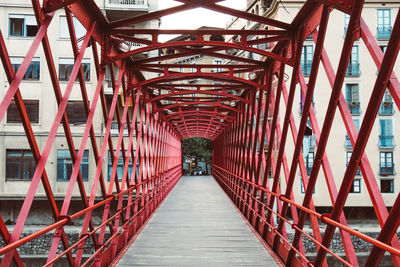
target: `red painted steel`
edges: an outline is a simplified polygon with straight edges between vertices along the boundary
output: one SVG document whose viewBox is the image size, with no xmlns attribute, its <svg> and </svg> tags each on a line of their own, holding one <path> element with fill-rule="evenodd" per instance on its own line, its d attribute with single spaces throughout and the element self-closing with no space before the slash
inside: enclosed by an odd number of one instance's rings
<svg viewBox="0 0 400 267">
<path fill-rule="evenodd" d="M 400 46 L 400 14 L 396 19 L 386 53 L 382 53 L 374 37 L 361 17 L 363 1 L 342 1 L 330 0 L 306 1 L 291 24 L 219 5 L 222 0 L 189 1 L 181 0 L 178 6 L 109 22 L 93 0 L 43 0 L 43 7 L 38 0 L 32 0 L 32 7 L 39 25 L 37 33 L 19 69 L 14 73 L 7 46 L 0 30 L 0 56 L 9 84 L 0 103 L 0 121 L 4 118 L 11 101 L 15 101 L 27 139 L 37 166 L 14 228 L 11 234 L 0 214 L 0 234 L 5 244 L 0 250 L 0 255 L 4 255 L 0 266 L 23 266 L 23 260 L 16 249 L 54 230 L 46 265 L 51 266 L 61 261 L 72 266 L 112 266 L 135 238 L 138 233 L 182 175 L 181 140 L 199 136 L 213 140 L 213 175 L 258 234 L 288 266 L 328 266 L 327 253 L 335 261 L 347 266 L 359 266 L 352 240 L 359 238 L 370 244 L 372 248 L 365 266 L 378 266 L 385 251 L 390 253 L 394 266 L 400 266 L 400 245 L 395 234 L 399 226 L 400 196 L 388 213 L 368 157 L 364 150 L 374 123 L 384 90 L 388 87 L 396 105 L 400 108 L 400 85 L 393 69 Z M 41 152 L 18 86 L 41 43 L 58 107 L 48 136 Z M 359 135 L 341 89 L 353 44 L 360 36 L 379 71 Z M 198 7 L 205 8 L 262 24 L 261 30 L 185 29 L 166 30 L 133 28 L 137 24 Z M 382 231 L 376 239 L 351 228 L 343 211 L 354 176 L 359 166 Z M 48 31 L 57 10 L 65 11 L 71 42 L 71 53 L 76 61 L 63 94 L 58 79 Z M 56 203 L 53 188 L 46 171 L 50 151 L 54 148 L 60 123 L 73 165 L 60 210 Z M 343 179 L 337 185 L 326 149 L 337 106 L 354 150 Z M 324 46 L 327 26 L 332 9 L 350 14 L 350 20 L 336 73 Z M 41 181 L 54 221 L 39 231 L 26 235 L 22 234 Z M 76 80 L 81 94 L 87 119 L 76 149 L 66 111 L 66 107 Z M 318 78 L 325 74 L 331 86 L 330 100 L 321 131 L 312 102 L 313 95 L 329 92 L 315 89 Z M 312 33 L 316 45 L 311 72 L 307 82 L 299 66 L 303 42 Z M 333 207 L 331 214 L 320 214 L 315 207 L 313 190 L 322 175 Z M 316 156 L 309 176 L 302 151 L 308 120 L 316 140 Z M 96 167 L 88 185 L 84 184 L 80 167 L 89 139 Z M 93 93 L 89 89 L 81 65 L 85 53 L 91 53 L 97 77 Z M 189 56 L 211 57 L 227 61 L 222 64 L 207 63 L 201 64 L 174 62 Z M 294 106 L 295 95 L 299 87 L 304 98 L 300 122 L 296 124 Z M 345 257 L 330 248 L 336 226 L 340 231 Z M 76 39 L 73 15 L 83 24 L 88 31 L 82 40 Z M 105 128 L 98 145 L 94 121 L 97 114 L 101 114 Z M 66 226 L 73 223 L 80 226 L 80 236 L 71 244 Z M 112 96 L 108 102 L 103 86 L 107 70 L 111 73 Z M 297 178 L 302 183 L 305 193 L 302 202 L 295 199 L 294 188 Z M 107 150 L 112 164 L 109 182 L 105 178 L 103 171 Z M 77 191 L 83 208 L 72 214 L 70 207 Z M 180 38 L 167 42 L 158 41 L 161 34 L 166 35 L 180 34 Z M 316 256 L 313 260 L 304 244 L 306 240 L 314 244 Z M 111 134 L 113 120 L 118 123 L 117 135 Z M 117 175 L 121 157 L 123 164 L 122 178 Z M 287 72 L 291 73 L 290 88 L 286 89 Z M 247 58 L 246 53 L 258 54 L 260 59 Z M 288 150 L 289 135 L 292 135 L 293 150 Z M 94 211 L 102 216 L 100 221 L 94 220 Z M 302 228 L 307 225 L 311 226 L 312 234 Z M 130 47 L 130 43 L 137 43 L 139 47 Z M 322 166 L 323 175 L 318 174 Z M 128 51 L 121 50 L 128 45 Z"/>
</svg>

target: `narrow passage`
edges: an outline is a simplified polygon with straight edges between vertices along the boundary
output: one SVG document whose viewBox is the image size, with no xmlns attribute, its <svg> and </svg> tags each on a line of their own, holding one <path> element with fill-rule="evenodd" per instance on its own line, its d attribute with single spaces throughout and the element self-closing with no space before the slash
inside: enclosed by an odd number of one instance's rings
<svg viewBox="0 0 400 267">
<path fill-rule="evenodd" d="M 116 266 L 122 267 L 127 266 L 241 266 L 278 266 L 278 265 L 238 213 L 212 176 L 186 176 L 181 179 L 143 230 Z"/>
</svg>

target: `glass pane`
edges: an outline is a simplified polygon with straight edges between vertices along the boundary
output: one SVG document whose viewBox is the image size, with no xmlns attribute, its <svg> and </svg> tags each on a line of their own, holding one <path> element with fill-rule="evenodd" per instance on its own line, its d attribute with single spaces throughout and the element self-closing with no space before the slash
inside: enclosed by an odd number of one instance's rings
<svg viewBox="0 0 400 267">
<path fill-rule="evenodd" d="M 10 29 L 9 32 L 10 36 L 23 36 L 24 34 L 24 19 L 22 18 L 10 18 L 9 21 L 9 25 Z"/>
<path fill-rule="evenodd" d="M 71 75 L 72 71 L 73 65 L 67 64 L 59 64 L 59 80 L 62 81 L 68 81 Z"/>
<path fill-rule="evenodd" d="M 21 179 L 21 171 L 20 158 L 8 158 L 7 156 L 6 163 L 6 178 L 9 179 Z"/>
</svg>

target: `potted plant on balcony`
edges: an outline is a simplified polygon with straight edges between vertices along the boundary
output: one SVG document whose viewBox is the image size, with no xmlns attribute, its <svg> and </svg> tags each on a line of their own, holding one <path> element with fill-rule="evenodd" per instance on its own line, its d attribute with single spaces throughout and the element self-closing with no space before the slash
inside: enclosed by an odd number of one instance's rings
<svg viewBox="0 0 400 267">
<path fill-rule="evenodd" d="M 384 103 L 383 101 L 383 106 L 388 107 L 392 104 L 391 103 L 386 101 Z"/>
</svg>

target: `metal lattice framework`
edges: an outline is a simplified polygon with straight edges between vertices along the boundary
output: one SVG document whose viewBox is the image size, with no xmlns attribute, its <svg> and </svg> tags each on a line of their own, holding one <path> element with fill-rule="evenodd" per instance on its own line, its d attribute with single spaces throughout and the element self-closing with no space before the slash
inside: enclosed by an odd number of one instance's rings
<svg viewBox="0 0 400 267">
<path fill-rule="evenodd" d="M 38 0 L 31 0 L 39 29 L 17 72 L 13 71 L 2 30 L 0 34 L 0 55 L 9 84 L 0 104 L 0 121 L 4 118 L 11 101 L 15 101 L 29 144 L 37 165 L 15 226 L 11 234 L 0 216 L 0 231 L 6 245 L 0 249 L 3 256 L 1 266 L 24 266 L 17 248 L 49 232 L 54 232 L 46 266 L 50 266 L 63 258 L 72 266 L 84 265 L 107 266 L 115 261 L 121 252 L 131 244 L 140 230 L 181 176 L 181 139 L 193 137 L 203 137 L 214 140 L 213 159 L 213 175 L 260 236 L 288 266 L 327 266 L 326 253 L 331 254 L 338 261 L 347 266 L 359 266 L 351 237 L 360 238 L 374 245 L 364 266 L 377 266 L 386 251 L 390 253 L 394 266 L 400 266 L 400 244 L 395 234 L 400 222 L 400 197 L 388 212 L 365 150 L 386 86 L 400 108 L 400 83 L 393 72 L 400 46 L 400 14 L 396 19 L 385 55 L 380 49 L 377 42 L 361 17 L 364 1 L 340 0 L 319 0 L 306 2 L 291 24 L 218 5 L 221 0 L 178 0 L 181 5 L 109 23 L 93 0 L 43 0 L 42 7 Z M 58 109 L 45 144 L 39 148 L 19 87 L 28 67 L 40 45 L 43 49 Z M 359 134 L 341 90 L 354 41 L 361 37 L 379 71 Z M 264 30 L 232 30 L 214 29 L 180 30 L 138 29 L 130 27 L 136 24 L 198 7 L 202 7 L 269 26 Z M 343 209 L 358 167 L 360 167 L 375 212 L 382 229 L 376 240 L 347 226 Z M 67 86 L 62 92 L 56 71 L 48 29 L 57 10 L 65 10 L 75 62 Z M 61 123 L 73 164 L 73 169 L 61 208 L 57 207 L 52 187 L 45 167 Z M 354 149 L 341 184 L 336 184 L 326 151 L 326 147 L 337 108 Z M 351 15 L 336 73 L 323 46 L 330 13 L 334 9 Z M 41 181 L 55 222 L 30 235 L 21 235 Z M 74 143 L 65 108 L 77 78 L 87 118 L 79 146 Z M 322 70 L 328 78 L 332 91 L 322 127 L 318 123 L 312 101 L 317 78 Z M 313 201 L 313 193 L 321 166 L 333 208 L 329 215 L 316 212 Z M 311 124 L 317 143 L 317 151 L 310 175 L 308 175 L 301 150 L 308 119 Z M 299 67 L 303 42 L 311 33 L 316 45 L 308 85 Z M 87 193 L 80 169 L 85 147 L 90 144 L 96 163 L 96 171 Z M 97 73 L 96 88 L 90 100 L 81 64 L 85 53 L 91 53 Z M 299 84 L 305 99 L 299 126 L 295 124 L 293 107 L 295 91 Z M 197 55 L 221 59 L 233 64 L 199 64 L 183 63 L 178 60 Z M 70 243 L 65 226 L 83 216 L 78 242 Z M 100 143 L 96 139 L 93 121 L 97 109 L 102 115 L 107 127 Z M 329 249 L 336 228 L 339 229 L 346 257 L 342 258 Z M 294 200 L 293 185 L 299 167 L 305 194 L 302 202 Z M 111 73 L 113 95 L 111 103 L 107 104 L 103 86 L 106 71 Z M 102 172 L 104 159 L 108 149 L 113 164 L 111 178 L 107 184 Z M 77 185 L 83 208 L 72 215 L 69 210 L 75 186 Z M 311 261 L 306 255 L 302 239 L 308 239 L 316 245 L 316 258 Z M 161 34 L 182 34 L 190 38 L 162 43 L 158 40 Z M 82 40 L 76 39 L 73 16 L 88 30 Z M 256 60 L 233 54 L 232 49 L 259 54 L 264 60 Z M 111 138 L 111 127 L 114 117 L 118 122 L 118 138 Z M 123 177 L 118 177 L 117 166 L 121 154 L 124 162 Z M 174 51 L 144 58 L 139 56 L 150 51 Z M 102 212 L 101 224 L 93 222 L 93 210 Z M 295 149 L 289 153 L 285 148 L 291 134 Z M 292 72 L 288 89 L 285 82 L 285 72 L 288 68 Z M 129 162 L 139 166 L 139 171 L 128 172 Z M 289 241 L 287 227 L 294 229 L 294 239 Z M 312 226 L 313 235 L 303 229 L 306 223 Z M 273 49 L 262 49 L 257 45 L 270 43 Z M 87 245 L 91 250 L 89 257 L 83 258 Z M 154 78 L 146 79 L 144 73 L 155 73 Z M 281 126 L 279 116 L 285 118 Z M 129 138 L 124 138 L 125 128 Z M 141 44 L 132 48 L 131 43 Z"/>
</svg>

